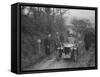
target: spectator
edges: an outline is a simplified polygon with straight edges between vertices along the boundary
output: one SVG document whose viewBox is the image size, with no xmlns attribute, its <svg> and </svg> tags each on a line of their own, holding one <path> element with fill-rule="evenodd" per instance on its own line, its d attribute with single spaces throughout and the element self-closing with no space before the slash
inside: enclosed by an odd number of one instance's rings
<svg viewBox="0 0 100 77">
<path fill-rule="evenodd" d="M 46 55 L 50 55 L 50 46 L 51 38 L 51 34 L 48 34 L 47 38 L 45 40 L 44 38 L 44 43 L 45 51 Z"/>
<path fill-rule="evenodd" d="M 94 36 L 93 32 L 89 32 L 89 30 L 85 35 L 84 39 L 85 45 L 86 50 L 90 50 L 88 49 L 93 45 L 91 44 L 95 43 L 95 34 Z"/>
</svg>

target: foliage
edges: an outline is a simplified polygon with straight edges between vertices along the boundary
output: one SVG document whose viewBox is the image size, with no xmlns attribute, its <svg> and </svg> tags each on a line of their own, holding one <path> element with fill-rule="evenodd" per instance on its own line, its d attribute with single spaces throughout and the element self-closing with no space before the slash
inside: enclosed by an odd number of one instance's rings
<svg viewBox="0 0 100 77">
<path fill-rule="evenodd" d="M 22 42 L 21 48 L 22 46 L 22 68 L 25 68 L 32 64 L 36 63 L 38 61 L 42 58 L 46 56 L 44 49 L 43 40 L 48 37 L 46 36 L 49 34 L 53 35 L 52 36 L 52 40 L 54 40 L 54 36 L 56 32 L 61 32 L 65 30 L 65 25 L 63 23 L 64 21 L 63 16 L 66 11 L 60 8 L 61 9 L 57 8 L 53 8 L 41 7 L 22 7 L 21 10 L 22 11 L 21 14 L 21 36 L 22 34 L 21 38 Z M 36 41 L 39 39 L 41 40 L 40 47 L 41 48 L 39 52 L 39 43 Z M 54 46 L 54 42 L 51 42 L 52 49 L 51 52 L 53 52 Z"/>
<path fill-rule="evenodd" d="M 72 21 L 72 23 L 74 26 L 74 30 L 81 35 L 80 39 L 81 37 L 81 41 L 83 41 L 83 45 L 81 48 L 82 43 L 79 47 L 79 53 L 80 53 L 82 54 L 78 56 L 80 57 L 78 64 L 77 65 L 85 64 L 85 66 L 90 66 L 91 68 L 92 64 L 94 67 L 95 63 L 95 29 L 90 21 L 86 19 L 75 19 L 75 17 Z M 83 58 L 84 57 L 86 58 Z"/>
</svg>

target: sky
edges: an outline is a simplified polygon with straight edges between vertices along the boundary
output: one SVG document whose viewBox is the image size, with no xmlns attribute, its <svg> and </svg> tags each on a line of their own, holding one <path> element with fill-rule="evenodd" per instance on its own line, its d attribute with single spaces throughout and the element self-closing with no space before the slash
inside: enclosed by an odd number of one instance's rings
<svg viewBox="0 0 100 77">
<path fill-rule="evenodd" d="M 71 20 L 74 16 L 74 18 L 83 19 L 88 19 L 92 22 L 95 23 L 95 11 L 91 10 L 82 10 L 74 9 L 70 9 L 68 13 L 65 14 L 65 18 L 67 25 L 69 22 L 69 25 Z"/>
</svg>

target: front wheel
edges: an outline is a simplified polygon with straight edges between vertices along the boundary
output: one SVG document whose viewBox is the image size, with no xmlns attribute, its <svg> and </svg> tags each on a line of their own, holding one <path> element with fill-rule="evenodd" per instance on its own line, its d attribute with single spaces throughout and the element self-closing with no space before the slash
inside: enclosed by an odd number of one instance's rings
<svg viewBox="0 0 100 77">
<path fill-rule="evenodd" d="M 77 59 L 76 51 L 74 49 L 71 54 L 71 58 L 75 63 Z"/>
</svg>

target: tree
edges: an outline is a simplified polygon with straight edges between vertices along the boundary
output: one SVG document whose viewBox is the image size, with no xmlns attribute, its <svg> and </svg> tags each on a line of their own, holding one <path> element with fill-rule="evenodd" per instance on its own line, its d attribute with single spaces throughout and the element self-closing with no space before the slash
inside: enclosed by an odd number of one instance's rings
<svg viewBox="0 0 100 77">
<path fill-rule="evenodd" d="M 86 50 L 90 49 L 88 48 L 92 46 L 91 45 L 95 43 L 95 30 L 92 26 L 92 24 L 89 20 L 85 19 L 74 19 L 73 18 L 72 23 L 74 26 L 74 30 L 79 33 L 81 34 L 81 39 L 83 39 L 83 42 L 84 40 Z"/>
<path fill-rule="evenodd" d="M 48 34 L 51 34 L 53 39 L 51 40 L 55 40 L 54 36 L 56 32 L 61 32 L 65 30 L 67 28 L 65 28 L 63 16 L 65 12 L 63 9 L 59 8 L 42 7 L 30 7 L 24 6 L 26 7 L 22 7 L 21 10 L 22 11 L 21 16 L 21 30 L 22 28 L 21 32 L 22 36 L 21 35 L 22 39 L 21 37 L 22 42 L 21 40 L 22 44 L 22 61 L 23 67 L 29 66 L 28 65 L 33 63 L 40 59 L 41 57 L 45 56 L 44 47 L 44 45 L 42 45 L 43 40 L 46 39 Z M 42 40 L 41 41 L 41 42 L 42 43 L 38 45 L 37 38 L 38 39 Z M 40 50 L 38 49 L 40 45 L 41 45 L 41 54 L 39 54 L 40 52 L 39 52 Z M 55 43 L 51 42 L 52 43 L 51 47 L 52 45 L 52 52 L 53 50 L 54 44 Z M 25 9 L 28 12 L 26 13 L 25 14 Z"/>
</svg>

